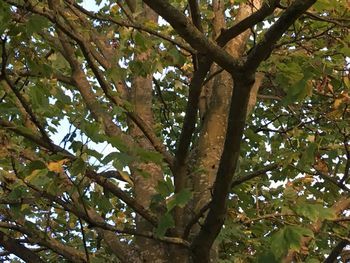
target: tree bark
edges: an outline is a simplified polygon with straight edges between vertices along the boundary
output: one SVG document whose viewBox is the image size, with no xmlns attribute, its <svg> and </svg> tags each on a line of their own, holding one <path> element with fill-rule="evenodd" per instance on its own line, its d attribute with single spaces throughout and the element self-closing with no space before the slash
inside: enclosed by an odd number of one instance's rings
<svg viewBox="0 0 350 263">
<path fill-rule="evenodd" d="M 164 177 L 161 168 L 157 164 L 144 162 L 132 165 L 131 169 L 135 187 L 134 186 L 135 200 L 145 208 L 150 208 L 152 198 L 156 193 L 156 187 L 158 183 Z M 149 127 L 153 127 L 154 123 L 154 118 L 152 108 L 152 74 L 145 77 L 135 77 L 132 82 L 132 86 L 130 92 L 130 101 L 133 107 L 134 113 L 142 119 Z M 140 249 L 143 262 L 153 262 L 157 263 L 166 262 L 168 253 L 164 244 L 148 238 L 136 237 L 136 246 Z M 130 121 L 130 134 L 135 138 L 137 138 L 137 142 L 140 147 L 147 150 L 152 151 L 154 148 L 147 138 L 145 138 L 144 133 L 134 124 Z M 157 14 L 144 3 L 141 18 L 150 21 L 157 22 L 158 18 Z M 136 218 L 136 227 L 138 231 L 152 231 L 153 227 L 150 223 L 146 221 L 141 217 L 137 215 Z M 150 50 L 136 55 L 136 60 L 143 61 L 147 61 L 150 57 Z M 142 174 L 142 172 L 146 173 L 147 175 Z M 158 215 L 160 215 L 160 211 L 158 211 Z"/>
</svg>

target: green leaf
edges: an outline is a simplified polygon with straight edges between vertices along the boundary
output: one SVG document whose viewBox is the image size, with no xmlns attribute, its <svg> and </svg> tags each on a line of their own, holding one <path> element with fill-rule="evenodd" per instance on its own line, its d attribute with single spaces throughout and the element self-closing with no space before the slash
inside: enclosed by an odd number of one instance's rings
<svg viewBox="0 0 350 263">
<path fill-rule="evenodd" d="M 105 194 L 104 194 L 97 192 L 93 192 L 92 194 L 91 192 L 93 203 L 95 203 L 100 210 L 105 214 L 106 214 L 112 210 L 113 208 L 113 206 L 110 201 L 109 198 L 106 197 Z"/>
<path fill-rule="evenodd" d="M 33 106 L 36 108 L 40 108 L 47 109 L 49 106 L 49 100 L 45 93 L 44 92 L 42 87 L 38 86 L 36 87 L 32 87 L 30 90 L 30 95 L 32 99 Z"/>
<path fill-rule="evenodd" d="M 146 50 L 148 48 L 149 44 L 147 44 L 148 42 L 144 37 L 139 31 L 136 31 L 135 35 L 134 36 L 135 43 L 138 48 L 142 51 Z"/>
<path fill-rule="evenodd" d="M 79 128 L 93 141 L 96 142 L 104 142 L 104 136 L 101 132 L 103 131 L 103 129 L 99 123 L 96 123 L 82 122 Z"/>
<path fill-rule="evenodd" d="M 191 198 L 192 196 L 192 192 L 188 189 L 183 189 L 181 192 L 177 193 L 173 196 L 171 197 L 167 203 L 167 209 L 169 213 L 175 206 L 184 207 Z"/>
<path fill-rule="evenodd" d="M 271 250 L 274 255 L 276 260 L 278 260 L 284 256 L 287 252 L 289 248 L 289 245 L 286 240 L 284 234 L 284 229 L 283 228 L 271 236 Z"/>
<path fill-rule="evenodd" d="M 174 187 L 173 183 L 169 177 L 167 177 L 165 181 L 159 181 L 157 186 L 156 189 L 159 194 L 164 198 L 168 196 L 174 192 Z"/>
<path fill-rule="evenodd" d="M 9 199 L 16 200 L 30 196 L 30 195 L 29 191 L 27 187 L 21 183 L 17 182 L 19 183 L 15 183 L 12 187 L 12 189 L 11 191 L 7 196 Z"/>
<path fill-rule="evenodd" d="M 85 161 L 83 159 L 79 158 L 72 163 L 72 164 L 69 170 L 75 176 L 79 174 L 84 174 L 86 170 L 87 166 Z"/>
<path fill-rule="evenodd" d="M 93 149 L 89 149 L 89 148 L 84 151 L 90 156 L 93 156 L 94 157 L 98 160 L 101 160 L 103 158 L 103 154 L 100 153 Z"/>
<path fill-rule="evenodd" d="M 150 162 L 158 164 L 162 164 L 163 162 L 163 156 L 158 152 L 147 150 L 141 148 L 137 148 L 135 152 L 139 156 L 142 161 L 146 162 Z"/>
<path fill-rule="evenodd" d="M 45 17 L 38 15 L 31 15 L 26 25 L 27 32 L 28 34 L 32 34 L 32 33 L 41 31 L 43 29 L 48 26 L 48 21 Z"/>
<path fill-rule="evenodd" d="M 75 152 L 80 152 L 82 149 L 84 145 L 82 142 L 78 141 L 73 141 L 70 146 L 71 149 Z"/>
<path fill-rule="evenodd" d="M 304 168 L 309 166 L 313 164 L 315 161 L 315 155 L 317 148 L 318 150 L 318 145 L 315 143 L 310 143 L 306 149 L 302 154 L 299 165 Z"/>
<path fill-rule="evenodd" d="M 156 230 L 155 231 L 156 236 L 161 237 L 163 237 L 168 229 L 175 226 L 175 223 L 173 218 L 171 214 L 170 213 L 166 213 L 160 218 L 158 226 Z"/>
<path fill-rule="evenodd" d="M 14 26 L 12 25 L 11 24 L 11 17 L 10 6 L 6 3 L 4 1 L 0 1 L 0 35 L 2 35 L 4 31 L 5 31 L 8 26 Z"/>
<path fill-rule="evenodd" d="M 333 210 L 334 209 L 323 207 L 323 205 L 321 204 L 314 204 L 302 203 L 298 203 L 295 207 L 295 209 L 296 213 L 306 217 L 310 219 L 311 221 L 315 222 L 319 220 L 329 219 L 329 220 L 333 219 L 337 216 L 336 215 Z"/>
<path fill-rule="evenodd" d="M 26 181 L 35 186 L 40 187 L 45 186 L 52 180 L 48 175 L 48 169 L 44 169 L 40 170 L 35 170 L 29 175 L 25 177 L 25 181 Z"/>
<path fill-rule="evenodd" d="M 126 144 L 120 137 L 114 136 L 112 137 L 107 137 L 107 141 L 114 147 L 118 149 L 118 150 L 122 152 L 126 152 L 130 150 L 128 146 Z"/>
<path fill-rule="evenodd" d="M 273 253 L 269 251 L 261 255 L 259 255 L 256 261 L 256 263 L 280 263 L 280 261 L 276 260 L 276 259 Z"/>
<path fill-rule="evenodd" d="M 299 252 L 301 247 L 301 239 L 304 237 L 313 237 L 314 235 L 312 231 L 308 228 L 306 228 L 299 226 L 286 226 L 277 232 L 271 236 L 271 250 L 277 260 L 281 259 L 285 255 L 286 255 L 289 249 Z"/>
<path fill-rule="evenodd" d="M 30 162 L 26 168 L 25 172 L 27 173 L 31 173 L 32 171 L 37 170 L 45 169 L 47 166 L 44 162 L 37 160 L 35 161 Z"/>
</svg>

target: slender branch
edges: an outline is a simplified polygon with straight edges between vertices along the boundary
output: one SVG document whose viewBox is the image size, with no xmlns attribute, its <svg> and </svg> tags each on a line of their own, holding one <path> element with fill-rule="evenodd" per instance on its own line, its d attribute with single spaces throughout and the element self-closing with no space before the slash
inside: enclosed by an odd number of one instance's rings
<svg viewBox="0 0 350 263">
<path fill-rule="evenodd" d="M 247 58 L 245 65 L 251 69 L 256 69 L 262 61 L 269 57 L 277 42 L 281 37 L 286 30 L 308 9 L 317 1 L 315 0 L 296 0 L 281 16 L 268 30 L 265 34 L 262 40 L 252 49 Z"/>
<path fill-rule="evenodd" d="M 273 214 L 266 214 L 259 216 L 255 218 L 249 219 L 244 220 L 244 223 L 247 224 L 251 224 L 253 222 L 263 220 L 267 220 L 265 219 L 271 220 L 272 218 L 285 217 L 295 217 L 299 216 L 297 214 L 287 213 L 277 213 Z"/>
<path fill-rule="evenodd" d="M 43 237 L 43 232 L 39 231 L 33 226 L 30 228 L 25 227 L 18 223 L 15 225 L 11 223 L 0 222 L 0 228 L 11 229 L 19 232 L 27 236 L 29 241 L 33 243 L 36 243 L 48 248 L 63 257 L 72 262 L 82 263 L 86 263 L 85 254 L 75 248 L 70 247 L 48 236 Z M 38 261 L 41 262 L 43 261 Z"/>
<path fill-rule="evenodd" d="M 327 174 L 326 174 L 321 171 L 314 168 L 317 171 L 312 175 L 319 176 L 323 179 L 331 183 L 341 189 L 345 191 L 346 192 L 350 193 L 350 188 L 343 184 L 342 182 L 338 181 L 334 178 Z M 289 166 L 303 173 L 311 174 L 310 173 L 310 171 L 306 171 L 297 167 L 293 165 L 291 165 Z"/>
<path fill-rule="evenodd" d="M 18 205 L 25 204 L 33 204 L 35 202 L 36 198 L 28 198 L 12 199 L 8 198 L 4 197 L 6 198 L 0 198 L 0 204 Z"/>
<path fill-rule="evenodd" d="M 152 214 L 144 207 L 137 203 L 135 199 L 131 197 L 122 190 L 114 183 L 106 178 L 102 176 L 90 169 L 88 169 L 86 173 L 89 178 L 94 180 L 95 182 L 104 187 L 131 207 L 135 212 L 139 214 L 147 220 L 153 225 L 155 226 L 157 225 L 157 221 L 156 217 Z M 73 161 L 77 158 L 69 152 L 62 148 L 56 145 L 48 145 L 41 137 L 32 134 L 25 130 L 20 129 L 13 124 L 0 119 L 0 128 L 2 127 L 10 130 L 21 136 L 22 136 L 42 147 L 50 151 L 63 153 L 66 157 Z"/>
<path fill-rule="evenodd" d="M 264 4 L 263 5 L 259 10 L 255 12 L 251 15 L 234 25 L 228 29 L 222 31 L 222 32 L 215 42 L 217 42 L 219 46 L 225 46 L 229 41 L 237 36 L 246 30 L 252 27 L 258 23 L 264 20 L 267 16 L 271 15 L 278 5 L 280 1 L 281 0 L 271 0 Z"/>
<path fill-rule="evenodd" d="M 186 112 L 184 121 L 182 127 L 181 134 L 179 139 L 175 157 L 175 175 L 174 179 L 175 183 L 175 192 L 180 192 L 184 186 L 185 183 L 184 180 L 185 175 L 183 169 L 184 169 L 190 145 L 195 128 L 197 117 L 198 107 L 200 94 L 204 79 L 208 72 L 210 68 L 212 61 L 204 56 L 199 57 L 199 68 L 195 73 L 191 81 L 189 89 L 188 101 L 186 107 Z"/>
<path fill-rule="evenodd" d="M 44 263 L 44 261 L 34 252 L 23 245 L 17 240 L 5 234 L 4 232 L 0 231 L 0 244 L 8 251 L 14 254 L 26 262 L 31 263 Z"/>
<path fill-rule="evenodd" d="M 349 222 L 350 221 L 350 217 L 341 217 L 339 218 L 333 219 L 330 221 L 337 222 Z"/>
<path fill-rule="evenodd" d="M 233 188 L 247 181 L 255 178 L 261 175 L 263 175 L 270 171 L 277 169 L 280 165 L 278 164 L 271 164 L 259 170 L 249 173 L 238 178 L 234 178 L 231 184 L 232 189 Z"/>
<path fill-rule="evenodd" d="M 166 243 L 175 245 L 179 245 L 185 247 L 185 248 L 189 248 L 190 246 L 189 242 L 181 238 L 175 237 L 166 237 L 168 236 L 160 237 L 156 236 L 154 233 L 150 232 L 140 232 L 133 229 L 131 229 L 125 228 L 121 229 L 112 225 L 98 222 L 90 223 L 90 227 L 97 227 L 118 233 L 122 233 L 130 235 L 138 236 L 156 240 Z"/>
<path fill-rule="evenodd" d="M 157 226 L 157 218 L 149 211 L 138 203 L 135 199 L 131 197 L 122 190 L 115 184 L 111 181 L 106 178 L 103 177 L 91 170 L 88 170 L 86 173 L 87 176 L 103 187 L 122 200 L 128 205 L 137 213 L 150 222 L 153 226 Z"/>
<path fill-rule="evenodd" d="M 276 100 L 281 101 L 282 99 L 281 97 L 277 96 L 271 95 L 257 94 L 257 98 L 264 100 Z"/>
<path fill-rule="evenodd" d="M 314 20 L 321 21 L 334 24 L 335 25 L 342 27 L 344 27 L 348 28 L 349 26 L 348 24 L 344 24 L 338 21 L 344 21 L 349 22 L 350 20 L 345 18 L 343 19 L 336 19 L 328 18 L 324 16 L 320 16 L 315 14 L 311 12 L 305 12 L 305 15 L 309 16 L 310 18 Z M 279 5 L 277 6 L 281 9 L 287 9 L 287 8 L 281 5 Z"/>
<path fill-rule="evenodd" d="M 332 249 L 328 256 L 324 261 L 324 263 L 332 263 L 336 262 L 337 259 L 340 255 L 343 250 L 350 242 L 347 240 L 342 239 L 333 249 Z"/>
<path fill-rule="evenodd" d="M 209 202 L 201 208 L 197 214 L 192 217 L 186 226 L 183 234 L 183 238 L 186 239 L 189 235 L 192 228 L 195 224 L 199 222 L 199 220 L 203 217 L 205 213 L 210 207 L 210 204 L 212 203 Z"/>
<path fill-rule="evenodd" d="M 193 23 L 200 32 L 203 32 L 203 28 L 201 22 L 201 16 L 199 7 L 198 0 L 188 0 L 189 8 L 190 6 L 190 11 Z"/>
<path fill-rule="evenodd" d="M 329 19 L 325 17 L 319 16 L 310 12 L 305 12 L 305 14 L 313 19 L 318 21 L 322 21 L 334 24 L 335 25 L 342 27 L 349 28 L 349 24 L 345 24 L 333 19 Z M 345 20 L 348 22 L 349 22 L 349 20 Z"/>
<path fill-rule="evenodd" d="M 222 72 L 224 71 L 224 70 L 220 68 L 219 70 L 218 68 L 218 70 L 214 72 L 205 79 L 205 81 L 204 81 L 202 86 L 204 86 L 211 80 L 216 76 Z"/>
<path fill-rule="evenodd" d="M 55 72 L 51 74 L 52 78 L 56 79 L 60 82 L 70 85 L 74 85 L 73 84 L 71 77 L 69 76 L 64 75 L 58 72 Z M 22 70 L 24 71 L 14 72 L 8 72 L 8 74 L 17 74 L 22 77 L 28 77 L 39 78 L 43 78 L 43 77 L 40 73 L 36 73 L 26 70 L 27 71 Z"/>
<path fill-rule="evenodd" d="M 31 250 L 34 254 L 35 253 L 47 250 L 47 248 L 45 248 L 39 247 L 41 248 L 30 249 L 30 252 Z M 14 254 L 8 251 L 5 251 L 0 253 L 0 257 L 9 256 L 10 254 Z"/>
<path fill-rule="evenodd" d="M 52 144 L 48 144 L 43 138 L 35 134 L 34 134 L 23 127 L 16 126 L 15 124 L 11 123 L 0 118 L 0 127 L 11 131 L 25 138 L 26 138 L 37 145 L 41 146 L 53 152 L 53 153 L 57 152 L 61 152 L 65 154 L 71 155 L 72 154 L 60 147 L 59 147 Z"/>
<path fill-rule="evenodd" d="M 87 245 L 87 243 L 85 231 L 82 220 L 79 217 L 78 219 L 81 231 L 82 236 L 82 240 L 84 248 L 86 258 L 87 262 L 88 263 L 90 262 L 89 253 Z"/>
<path fill-rule="evenodd" d="M 156 135 L 149 125 L 145 122 L 136 114 L 134 112 L 128 111 L 126 114 L 138 127 L 143 133 L 153 146 L 155 150 L 162 154 L 165 162 L 169 165 L 169 167 L 173 172 L 174 170 L 174 158 L 172 154 L 166 149 L 166 147 L 160 140 Z"/>
<path fill-rule="evenodd" d="M 344 174 L 340 181 L 340 183 L 342 183 L 346 182 L 349 176 L 350 168 L 350 152 L 348 142 L 348 136 L 344 134 L 343 133 L 344 137 L 344 146 L 346 154 L 346 163 L 344 171 Z"/>
<path fill-rule="evenodd" d="M 119 21 L 110 16 L 104 16 L 97 13 L 90 12 L 79 5 L 75 3 L 73 5 L 80 11 L 88 16 L 97 20 L 103 21 L 110 22 L 117 25 L 125 27 L 129 27 L 134 28 L 138 30 L 146 32 L 152 35 L 156 36 L 169 42 L 192 54 L 196 53 L 197 52 L 190 47 L 174 39 L 155 30 L 146 27 L 140 24 L 136 23 L 136 21 L 132 22 L 134 23 L 130 23 L 123 21 Z"/>
<path fill-rule="evenodd" d="M 183 13 L 171 5 L 168 1 L 162 0 L 143 0 L 149 6 L 157 13 L 170 23 L 177 33 L 182 37 L 195 49 L 200 53 L 206 54 L 210 54 L 213 60 L 223 68 L 229 72 L 236 73 L 240 68 L 240 63 L 224 50 L 211 40 L 206 38 L 188 19 Z"/>
<path fill-rule="evenodd" d="M 6 47 L 5 49 L 6 40 L 2 40 L 1 45 L 2 43 L 2 66 L 1 71 L 0 80 L 3 79 L 7 84 L 20 102 L 23 107 L 29 116 L 31 120 L 39 130 L 43 137 L 45 141 L 49 144 L 53 143 L 52 142 L 44 128 L 41 124 L 37 118 L 26 100 L 22 95 L 18 89 L 14 86 L 12 82 L 8 77 L 6 73 L 6 65 L 8 57 L 7 56 Z"/>
</svg>

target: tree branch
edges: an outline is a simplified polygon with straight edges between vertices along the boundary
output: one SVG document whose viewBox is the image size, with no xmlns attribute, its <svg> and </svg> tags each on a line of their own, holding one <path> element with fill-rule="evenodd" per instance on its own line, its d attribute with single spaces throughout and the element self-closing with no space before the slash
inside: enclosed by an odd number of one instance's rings
<svg viewBox="0 0 350 263">
<path fill-rule="evenodd" d="M 190 47 L 174 39 L 155 30 L 146 27 L 140 24 L 135 23 L 137 22 L 130 23 L 123 21 L 119 21 L 110 16 L 104 16 L 97 13 L 95 13 L 88 11 L 82 7 L 75 3 L 73 5 L 80 11 L 88 16 L 97 20 L 109 22 L 124 27 L 128 27 L 137 29 L 158 37 L 167 41 L 192 54 L 196 53 L 197 52 Z"/>
<path fill-rule="evenodd" d="M 187 238 L 189 235 L 192 228 L 195 224 L 199 222 L 199 220 L 203 217 L 205 213 L 210 207 L 211 203 L 209 202 L 201 208 L 199 212 L 194 216 L 192 217 L 186 226 L 183 234 L 183 238 Z"/>
<path fill-rule="evenodd" d="M 254 83 L 255 76 L 246 72 L 244 75 L 239 78 L 234 78 L 234 87 L 231 99 L 231 104 L 229 113 L 227 130 L 225 142 L 218 169 L 213 191 L 212 200 L 209 212 L 202 227 L 192 244 L 192 250 L 194 254 L 194 262 L 207 262 L 209 259 L 209 252 L 203 254 L 203 251 L 209 251 L 215 239 L 219 233 L 224 222 L 227 209 L 227 197 L 231 187 L 232 178 L 235 170 L 240 152 L 240 144 L 242 137 L 245 124 L 250 90 Z"/>
<path fill-rule="evenodd" d="M 336 215 L 340 214 L 342 212 L 350 207 L 350 198 L 346 197 L 342 197 L 338 199 L 340 200 L 335 201 L 335 202 L 331 207 Z M 295 250 L 291 249 L 281 262 L 287 263 L 294 262 L 294 259 L 297 252 Z M 318 220 L 310 226 L 314 233 L 318 233 L 322 228 L 323 225 L 326 220 L 322 221 Z M 303 237 L 301 240 L 301 246 L 305 246 L 307 247 L 309 243 L 312 239 L 311 237 Z"/>
<path fill-rule="evenodd" d="M 340 256 L 340 255 L 343 250 L 350 242 L 347 240 L 341 240 L 331 251 L 328 256 L 325 260 L 324 263 L 332 263 L 336 262 L 338 256 Z"/>
<path fill-rule="evenodd" d="M 28 228 L 19 224 L 14 225 L 9 223 L 0 222 L 0 228 L 11 229 L 19 232 L 27 236 L 30 241 L 41 245 L 50 249 L 56 253 L 69 260 L 73 262 L 82 263 L 86 263 L 86 261 L 84 253 L 80 251 L 75 248 L 70 247 L 59 242 L 58 241 L 47 236 L 43 237 L 43 233 L 35 229 L 34 227 Z"/>
<path fill-rule="evenodd" d="M 156 226 L 157 224 L 157 220 L 155 216 L 150 213 L 147 209 L 137 203 L 136 200 L 128 195 L 115 184 L 111 181 L 90 169 L 88 169 L 86 173 L 89 178 L 94 180 L 95 182 L 104 187 L 131 207 L 135 212 L 139 214 L 147 220 L 153 225 Z M 71 154 L 71 153 L 62 148 L 58 146 L 53 144 L 52 146 L 48 145 L 41 137 L 32 134 L 25 130 L 18 128 L 14 124 L 4 121 L 0 119 L 0 127 L 8 129 L 14 132 L 19 135 L 24 137 L 38 145 L 48 150 L 52 151 L 56 153 L 59 152 L 64 154 L 68 158 L 73 161 L 77 158 Z"/>
<path fill-rule="evenodd" d="M 199 99 L 203 83 L 213 61 L 203 56 L 198 57 L 199 63 L 199 68 L 194 74 L 189 87 L 189 92 L 184 121 L 182 127 L 181 134 L 179 139 L 175 157 L 175 171 L 174 176 L 175 192 L 180 192 L 183 188 L 185 183 L 184 180 L 185 175 L 183 169 L 185 168 L 185 164 L 189 150 L 190 145 L 197 121 Z"/>
<path fill-rule="evenodd" d="M 229 72 L 234 73 L 240 70 L 240 62 L 236 60 L 229 54 L 211 40 L 206 38 L 187 18 L 182 12 L 178 10 L 166 1 L 164 0 L 144 0 L 145 3 L 161 16 L 169 23 L 171 24 L 178 34 L 182 37 L 195 49 L 200 53 L 206 54 L 212 57 L 213 60 L 223 68 Z"/>
<path fill-rule="evenodd" d="M 0 244 L 8 251 L 14 254 L 26 262 L 31 263 L 44 263 L 44 261 L 35 253 L 34 252 L 18 242 L 19 241 L 13 238 L 12 238 L 4 233 L 4 232 L 0 231 Z"/>
<path fill-rule="evenodd" d="M 271 164 L 259 170 L 249 173 L 238 178 L 234 178 L 234 179 L 231 184 L 232 189 L 233 188 L 245 182 L 255 178 L 261 175 L 265 174 L 270 171 L 273 170 L 277 169 L 280 165 L 278 164 Z"/>
<path fill-rule="evenodd" d="M 37 118 L 33 111 L 32 110 L 29 104 L 12 82 L 8 77 L 6 73 L 6 66 L 8 57 L 7 56 L 6 47 L 5 49 L 6 40 L 2 40 L 1 42 L 2 46 L 2 63 L 0 79 L 1 80 L 3 79 L 15 95 L 29 116 L 31 120 L 35 125 L 38 129 L 42 135 L 43 139 L 49 144 L 53 143 L 52 142 L 44 128 Z"/>
<path fill-rule="evenodd" d="M 201 23 L 201 16 L 199 7 L 198 0 L 188 0 L 188 3 L 190 8 L 190 12 L 192 19 L 192 21 L 196 28 L 201 32 L 203 32 L 203 29 Z"/>
<path fill-rule="evenodd" d="M 252 49 L 247 58 L 245 65 L 250 69 L 255 70 L 260 64 L 264 60 L 269 57 L 274 48 L 276 43 L 291 25 L 308 9 L 317 1 L 315 0 L 296 0 L 281 16 L 268 30 L 265 34 L 262 40 Z"/>
<path fill-rule="evenodd" d="M 252 27 L 258 23 L 264 20 L 267 16 L 271 15 L 278 5 L 280 1 L 281 0 L 271 0 L 271 1 L 264 4 L 263 5 L 260 9 L 241 21 L 229 28 L 225 30 L 223 30 L 219 37 L 215 40 L 219 46 L 225 46 L 229 41 L 237 36 L 246 30 Z"/>
</svg>

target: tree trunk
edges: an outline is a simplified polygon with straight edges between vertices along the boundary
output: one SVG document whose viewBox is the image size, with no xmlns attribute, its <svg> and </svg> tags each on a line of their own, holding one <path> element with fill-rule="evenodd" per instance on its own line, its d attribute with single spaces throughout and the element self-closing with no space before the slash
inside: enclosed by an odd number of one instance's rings
<svg viewBox="0 0 350 263">
<path fill-rule="evenodd" d="M 146 208 L 150 208 L 152 198 L 156 193 L 156 187 L 159 181 L 161 181 L 163 177 L 162 168 L 153 163 L 138 163 L 132 166 L 132 175 L 135 187 L 134 188 L 135 198 L 139 204 Z M 152 109 L 152 76 L 148 75 L 147 77 L 137 77 L 133 79 L 130 94 L 130 101 L 133 107 L 134 112 L 150 127 L 153 127 L 154 123 L 154 119 Z M 139 248 L 143 262 L 158 263 L 167 262 L 168 254 L 164 244 L 148 238 L 136 237 L 136 246 Z M 130 134 L 136 139 L 139 146 L 143 149 L 153 150 L 153 146 L 144 135 L 142 131 L 135 125 L 131 124 L 130 127 Z M 152 231 L 153 226 L 143 218 L 137 215 L 136 218 L 136 229 L 141 232 Z M 157 22 L 159 16 L 154 12 L 145 4 L 144 5 L 141 17 L 149 21 Z M 136 59 L 142 62 L 150 58 L 150 51 L 147 51 L 136 55 Z"/>
</svg>

